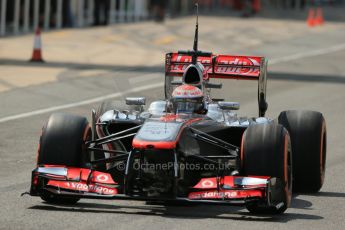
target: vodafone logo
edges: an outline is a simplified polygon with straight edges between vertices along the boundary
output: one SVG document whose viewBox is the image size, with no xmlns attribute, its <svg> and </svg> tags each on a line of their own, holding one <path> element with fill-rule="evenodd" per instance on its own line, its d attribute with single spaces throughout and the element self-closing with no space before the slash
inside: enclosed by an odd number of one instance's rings
<svg viewBox="0 0 345 230">
<path fill-rule="evenodd" d="M 104 182 L 108 181 L 109 177 L 107 175 L 101 174 L 97 176 L 96 179 L 98 182 Z"/>
<path fill-rule="evenodd" d="M 86 192 L 96 193 L 106 195 L 113 195 L 117 194 L 117 190 L 112 188 L 107 187 L 94 184 L 88 184 L 81 182 L 73 182 L 55 181 L 50 181 L 49 180 L 48 185 L 55 186 L 55 187 L 68 189 Z"/>
<path fill-rule="evenodd" d="M 238 196 L 237 192 L 233 191 L 235 192 L 226 192 L 225 195 L 227 197 L 237 197 Z"/>
<path fill-rule="evenodd" d="M 203 188 L 209 188 L 214 186 L 214 182 L 210 180 L 204 180 L 201 184 Z"/>
<path fill-rule="evenodd" d="M 219 191 L 221 192 L 213 191 L 203 191 L 199 192 L 193 192 L 188 195 L 188 198 L 191 199 L 226 199 L 241 198 L 254 197 L 260 196 L 261 192 L 260 192 L 257 194 L 252 194 L 251 192 L 235 191 Z"/>
<path fill-rule="evenodd" d="M 233 65 L 243 65 L 256 66 L 260 66 L 260 63 L 256 60 L 253 58 L 241 57 L 237 57 L 235 58 L 220 58 L 218 62 L 220 63 L 218 64 Z"/>
<path fill-rule="evenodd" d="M 226 57 L 228 58 L 221 58 L 217 61 L 220 65 L 215 68 L 215 72 L 217 73 L 230 74 L 241 74 L 246 75 L 255 74 L 259 73 L 260 69 L 260 60 L 256 60 L 255 58 L 241 57 L 230 58 Z M 249 68 L 248 66 L 253 66 Z"/>
<path fill-rule="evenodd" d="M 205 199 L 210 198 L 216 199 L 223 198 L 233 198 L 238 196 L 237 192 L 218 192 L 214 191 L 216 192 L 205 192 L 201 194 L 200 193 L 201 198 L 207 198 Z"/>
</svg>

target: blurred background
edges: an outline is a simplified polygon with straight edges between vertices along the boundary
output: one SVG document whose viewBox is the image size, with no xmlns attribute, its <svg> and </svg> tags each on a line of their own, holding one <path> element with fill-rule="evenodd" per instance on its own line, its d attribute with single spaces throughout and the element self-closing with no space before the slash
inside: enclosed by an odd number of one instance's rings
<svg viewBox="0 0 345 230">
<path fill-rule="evenodd" d="M 171 18 L 189 15 L 194 12 L 193 6 L 196 1 L 190 0 L 0 0 L 0 35 L 3 36 L 31 32 L 39 26 L 44 30 L 59 29 L 66 27 L 85 27 L 127 22 L 135 22 L 152 19 L 158 22 L 163 22 L 166 17 Z M 345 20 L 344 14 L 337 14 L 335 15 L 331 12 L 344 6 L 344 0 L 199 0 L 200 10 L 202 14 L 206 14 L 229 15 L 241 17 L 250 17 L 254 16 L 283 18 L 304 19 L 307 15 L 307 10 L 311 7 L 324 7 L 329 20 Z"/>
</svg>

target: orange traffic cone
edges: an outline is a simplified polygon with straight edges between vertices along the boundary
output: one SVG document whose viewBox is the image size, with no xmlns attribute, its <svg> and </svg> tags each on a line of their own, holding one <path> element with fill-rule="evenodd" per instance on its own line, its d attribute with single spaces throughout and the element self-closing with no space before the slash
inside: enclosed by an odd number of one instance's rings
<svg viewBox="0 0 345 230">
<path fill-rule="evenodd" d="M 317 25 L 322 25 L 324 24 L 324 20 L 322 8 L 320 7 L 319 7 L 316 12 L 316 16 L 315 20 Z"/>
<path fill-rule="evenodd" d="M 31 60 L 29 61 L 34 62 L 44 62 L 43 57 L 42 59 L 42 54 L 41 50 L 42 48 L 41 35 L 41 31 L 39 27 L 36 30 L 35 34 L 34 43 L 34 47 Z"/>
<path fill-rule="evenodd" d="M 315 13 L 314 9 L 310 9 L 308 14 L 307 23 L 309 27 L 313 27 L 316 25 L 315 14 Z"/>
</svg>

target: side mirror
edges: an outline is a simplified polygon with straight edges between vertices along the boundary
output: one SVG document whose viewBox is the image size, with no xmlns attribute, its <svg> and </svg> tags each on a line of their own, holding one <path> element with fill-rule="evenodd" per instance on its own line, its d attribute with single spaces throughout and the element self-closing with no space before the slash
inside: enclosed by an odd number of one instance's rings
<svg viewBox="0 0 345 230">
<path fill-rule="evenodd" d="M 146 104 L 146 98 L 144 97 L 127 97 L 126 99 L 126 103 L 127 105 L 131 105 L 142 106 Z"/>
<path fill-rule="evenodd" d="M 223 101 L 219 101 L 218 104 L 220 108 L 220 109 L 225 110 L 239 110 L 240 108 L 240 103 L 238 102 L 231 102 Z"/>
</svg>

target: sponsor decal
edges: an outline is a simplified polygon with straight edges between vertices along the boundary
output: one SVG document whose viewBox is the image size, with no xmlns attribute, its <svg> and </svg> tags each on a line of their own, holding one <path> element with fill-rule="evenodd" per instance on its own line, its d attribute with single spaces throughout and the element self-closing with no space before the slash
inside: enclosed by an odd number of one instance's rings
<svg viewBox="0 0 345 230">
<path fill-rule="evenodd" d="M 231 198 L 235 198 L 238 196 L 238 192 L 236 191 L 219 191 L 221 192 L 214 191 L 211 191 L 207 192 L 193 193 L 189 195 L 189 199 L 216 199 Z"/>
<path fill-rule="evenodd" d="M 233 67 L 221 66 L 217 66 L 219 67 L 215 68 L 215 73 L 222 74 L 231 74 L 248 75 L 254 75 L 259 74 L 259 69 L 258 67 L 254 68 L 242 67 Z"/>
<path fill-rule="evenodd" d="M 189 65 L 188 63 L 188 65 L 182 64 L 173 64 L 172 66 L 171 64 L 171 67 L 170 71 L 175 72 L 180 72 L 185 70 Z"/>
<path fill-rule="evenodd" d="M 215 183 L 213 181 L 209 180 L 203 180 L 201 183 L 202 187 L 205 188 L 211 188 L 215 186 Z"/>
<path fill-rule="evenodd" d="M 189 63 L 193 62 L 192 61 L 192 57 L 190 56 L 174 54 L 173 55 L 171 62 Z M 198 57 L 198 62 L 202 63 L 203 64 L 211 64 L 211 58 L 209 57 Z"/>
<path fill-rule="evenodd" d="M 48 185 L 60 188 L 72 190 L 77 191 L 87 192 L 91 193 L 95 193 L 103 195 L 113 195 L 117 194 L 117 190 L 114 188 L 110 188 L 108 187 L 95 184 L 87 184 L 83 182 L 72 182 L 58 181 L 50 180 L 48 183 Z"/>
<path fill-rule="evenodd" d="M 107 182 L 109 178 L 108 176 L 104 174 L 99 174 L 101 175 L 96 176 L 96 181 L 101 182 Z"/>
<path fill-rule="evenodd" d="M 90 169 L 80 168 L 76 168 L 68 167 L 70 168 L 66 168 L 68 172 L 67 174 L 67 178 L 68 180 L 79 181 L 79 180 L 83 181 L 87 181 L 90 175 L 92 172 L 91 179 L 92 177 L 91 182 L 97 183 L 110 184 L 118 184 L 116 183 L 115 183 L 110 174 L 97 171 L 90 172 L 92 171 Z"/>
<path fill-rule="evenodd" d="M 94 171 L 92 174 L 92 182 L 96 183 L 111 184 L 117 184 L 112 178 L 110 174 L 106 173 L 98 172 L 99 171 Z"/>
<path fill-rule="evenodd" d="M 240 75 L 256 77 L 260 74 L 260 63 L 262 58 L 260 57 L 233 56 L 219 55 L 216 60 L 215 69 L 214 69 L 216 74 Z M 173 55 L 170 66 L 170 72 L 177 73 L 183 73 L 192 61 L 192 58 L 189 56 L 185 56 L 174 54 Z M 205 69 L 203 73 L 204 78 L 208 78 L 208 74 L 212 73 L 212 64 L 211 66 L 212 58 L 210 57 L 199 57 L 197 61 L 204 65 Z"/>
<path fill-rule="evenodd" d="M 259 60 L 253 59 L 255 58 L 239 57 L 219 57 L 219 59 L 217 62 L 217 64 L 230 65 L 237 65 L 242 66 L 240 65 L 247 66 L 255 66 L 259 67 L 260 65 Z"/>
<path fill-rule="evenodd" d="M 188 198 L 193 200 L 198 199 L 202 200 L 203 199 L 229 199 L 238 198 L 257 197 L 263 197 L 263 192 L 259 190 L 245 190 L 221 191 L 217 192 L 219 191 L 214 190 L 214 191 L 193 192 L 189 194 Z"/>
</svg>

